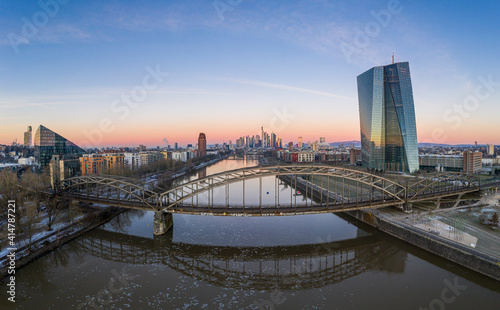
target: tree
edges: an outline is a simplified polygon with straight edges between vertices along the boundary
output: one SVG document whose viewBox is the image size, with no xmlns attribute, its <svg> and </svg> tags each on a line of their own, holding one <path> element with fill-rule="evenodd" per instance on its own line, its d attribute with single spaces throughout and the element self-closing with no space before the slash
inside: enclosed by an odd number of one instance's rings
<svg viewBox="0 0 500 310">
<path fill-rule="evenodd" d="M 54 194 L 56 195 L 49 196 L 45 199 L 45 203 L 47 216 L 47 221 L 48 231 L 52 230 L 52 226 L 56 221 L 59 217 L 65 205 L 65 201 L 61 199 L 60 195 Z"/>
<path fill-rule="evenodd" d="M 81 210 L 77 201 L 74 200 L 70 202 L 67 212 L 68 220 L 71 223 L 73 223 L 77 217 L 78 218 L 82 213 Z"/>
<path fill-rule="evenodd" d="M 40 221 L 40 217 L 35 204 L 33 203 L 26 203 L 23 207 L 19 223 L 26 238 L 20 240 L 24 240 L 25 245 L 28 246 L 28 252 L 31 252 L 31 248 L 33 241 L 33 236 L 35 235 L 37 226 Z"/>
<path fill-rule="evenodd" d="M 0 204 L 1 202 L 0 211 L 0 218 L 7 218 L 8 210 L 8 202 L 12 200 L 16 202 L 16 203 L 20 202 L 20 190 L 18 184 L 17 173 L 4 169 L 0 171 Z M 19 215 L 18 208 L 16 208 L 16 215 Z"/>
<path fill-rule="evenodd" d="M 40 202 L 42 201 L 44 194 L 43 192 L 48 190 L 50 186 L 50 178 L 49 171 L 47 168 L 43 173 L 39 174 L 28 171 L 22 176 L 21 183 L 21 188 L 27 199 L 31 200 L 35 205 L 38 211 L 40 211 Z"/>
<path fill-rule="evenodd" d="M 492 218 L 490 222 L 491 224 L 491 226 L 498 226 L 499 224 L 499 216 L 497 212 L 495 212 L 492 216 Z"/>
</svg>

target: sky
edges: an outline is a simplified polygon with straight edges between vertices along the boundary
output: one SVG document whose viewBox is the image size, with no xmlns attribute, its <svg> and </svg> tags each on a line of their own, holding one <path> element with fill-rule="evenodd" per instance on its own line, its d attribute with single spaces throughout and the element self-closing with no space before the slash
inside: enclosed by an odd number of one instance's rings
<svg viewBox="0 0 500 310">
<path fill-rule="evenodd" d="M 394 52 L 396 62 L 409 61 L 411 72 L 419 142 L 455 144 L 465 143 L 500 144 L 500 56 L 500 34 L 500 1 L 377 1 L 359 0 L 337 1 L 311 0 L 306 1 L 220 0 L 145 1 L 8 0 L 0 2 L 0 144 L 10 144 L 15 138 L 21 143 L 27 126 L 32 125 L 34 132 L 41 124 L 82 146 L 106 146 L 159 145 L 196 143 L 200 132 L 206 133 L 208 144 L 227 142 L 243 136 L 260 134 L 261 128 L 282 138 L 284 143 L 297 142 L 299 135 L 306 142 L 325 137 L 327 142 L 360 140 L 359 117 L 356 76 L 373 67 L 391 63 Z"/>
</svg>

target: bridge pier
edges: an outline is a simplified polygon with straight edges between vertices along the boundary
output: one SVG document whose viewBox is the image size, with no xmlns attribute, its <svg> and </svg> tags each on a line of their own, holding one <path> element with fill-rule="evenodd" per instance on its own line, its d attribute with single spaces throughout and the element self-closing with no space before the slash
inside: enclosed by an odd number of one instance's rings
<svg viewBox="0 0 500 310">
<path fill-rule="evenodd" d="M 403 204 L 403 211 L 406 213 L 412 213 L 412 203 L 409 203 L 407 202 Z"/>
<path fill-rule="evenodd" d="M 155 211 L 154 217 L 153 230 L 153 234 L 156 235 L 162 235 L 166 233 L 173 225 L 173 215 L 170 213 L 166 213 L 162 211 Z"/>
</svg>

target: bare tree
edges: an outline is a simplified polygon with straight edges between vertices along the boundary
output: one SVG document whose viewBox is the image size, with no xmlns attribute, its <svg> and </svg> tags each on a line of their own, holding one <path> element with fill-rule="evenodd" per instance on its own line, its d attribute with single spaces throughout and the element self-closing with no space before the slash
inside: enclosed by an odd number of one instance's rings
<svg viewBox="0 0 500 310">
<path fill-rule="evenodd" d="M 61 214 L 66 205 L 67 202 L 58 195 L 54 194 L 55 195 L 48 196 L 46 197 L 45 202 L 47 217 L 47 221 L 48 231 L 52 230 L 52 226 L 57 220 Z"/>
<path fill-rule="evenodd" d="M 73 223 L 80 215 L 81 217 L 82 212 L 79 206 L 78 202 L 73 200 L 73 201 L 70 202 L 67 212 L 68 221 L 71 223 Z"/>
<path fill-rule="evenodd" d="M 36 205 L 37 211 L 40 211 L 40 204 L 43 199 L 44 195 L 44 191 L 48 191 L 50 184 L 50 177 L 47 169 L 41 174 L 39 174 L 28 171 L 22 176 L 21 183 L 21 187 L 24 193 L 28 199 L 32 201 Z"/>
<path fill-rule="evenodd" d="M 17 174 L 14 172 L 5 169 L 0 172 L 0 204 L 1 202 L 0 211 L 0 218 L 7 218 L 8 208 L 8 201 L 11 200 L 18 202 L 20 202 L 20 189 L 18 183 Z M 16 207 L 16 214 L 18 215 L 17 208 Z"/>
<path fill-rule="evenodd" d="M 28 245 L 28 251 L 31 252 L 32 248 L 33 238 L 37 231 L 37 226 L 40 221 L 40 217 L 35 204 L 33 203 L 25 203 L 22 209 L 21 216 L 19 223 L 22 225 L 22 230 L 26 238 L 22 239 L 27 247 Z"/>
</svg>

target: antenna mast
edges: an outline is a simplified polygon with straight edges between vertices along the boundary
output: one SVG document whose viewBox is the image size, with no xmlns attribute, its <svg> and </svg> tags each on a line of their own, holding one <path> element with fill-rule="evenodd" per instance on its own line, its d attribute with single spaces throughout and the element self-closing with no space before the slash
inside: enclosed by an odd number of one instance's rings
<svg viewBox="0 0 500 310">
<path fill-rule="evenodd" d="M 392 60 L 392 64 L 396 63 L 394 61 L 394 53 L 393 51 Z"/>
</svg>

